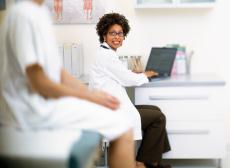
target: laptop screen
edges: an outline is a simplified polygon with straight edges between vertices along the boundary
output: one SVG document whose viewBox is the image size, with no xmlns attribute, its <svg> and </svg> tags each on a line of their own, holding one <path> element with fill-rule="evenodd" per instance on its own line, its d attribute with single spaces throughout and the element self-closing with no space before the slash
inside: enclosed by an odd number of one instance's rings
<svg viewBox="0 0 230 168">
<path fill-rule="evenodd" d="M 155 47 L 154 46 L 151 50 L 150 56 L 149 56 L 146 68 L 146 70 L 152 70 L 157 71 L 160 77 L 165 76 L 170 76 L 173 65 L 175 58 L 177 50 L 177 48 Z"/>
</svg>

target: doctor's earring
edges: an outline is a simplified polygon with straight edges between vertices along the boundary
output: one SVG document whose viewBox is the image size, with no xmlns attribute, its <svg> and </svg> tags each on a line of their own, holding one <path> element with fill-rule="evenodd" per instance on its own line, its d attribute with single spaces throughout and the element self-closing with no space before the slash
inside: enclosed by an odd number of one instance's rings
<svg viewBox="0 0 230 168">
<path fill-rule="evenodd" d="M 103 36 L 104 42 L 106 42 L 106 36 Z"/>
</svg>

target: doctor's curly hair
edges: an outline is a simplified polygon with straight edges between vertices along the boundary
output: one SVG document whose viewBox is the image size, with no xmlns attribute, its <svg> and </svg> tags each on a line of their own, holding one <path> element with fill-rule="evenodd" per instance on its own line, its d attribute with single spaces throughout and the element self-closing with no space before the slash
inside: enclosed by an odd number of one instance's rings
<svg viewBox="0 0 230 168">
<path fill-rule="evenodd" d="M 128 23 L 128 20 L 124 17 L 126 16 L 116 13 L 109 13 L 104 15 L 100 18 L 100 19 L 96 26 L 96 30 L 99 37 L 99 40 L 102 44 L 104 41 L 104 40 L 103 36 L 107 34 L 110 27 L 114 25 L 115 24 L 117 24 L 121 26 L 123 30 L 124 36 L 125 38 L 130 30 L 130 27 Z"/>
</svg>

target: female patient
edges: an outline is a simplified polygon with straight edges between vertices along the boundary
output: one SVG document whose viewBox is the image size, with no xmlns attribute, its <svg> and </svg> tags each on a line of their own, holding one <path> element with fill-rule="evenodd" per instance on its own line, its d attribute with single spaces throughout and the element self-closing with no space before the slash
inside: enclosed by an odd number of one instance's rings
<svg viewBox="0 0 230 168">
<path fill-rule="evenodd" d="M 5 66 L 0 66 L 0 100 L 4 97 L 4 100 L 10 108 L 0 112 L 0 125 L 7 127 L 13 127 L 22 129 L 23 131 L 32 130 L 63 130 L 70 131 L 87 130 L 99 132 L 106 138 L 110 140 L 111 148 L 109 152 L 109 168 L 135 168 L 134 153 L 134 149 L 131 125 L 117 109 L 119 105 L 119 101 L 105 92 L 96 90 L 90 90 L 84 85 L 73 77 L 61 67 L 61 59 L 58 54 L 50 17 L 47 8 L 43 5 L 44 0 L 21 1 L 10 9 L 6 17 L 4 28 L 0 34 L 2 37 L 1 42 L 0 63 Z"/>
<path fill-rule="evenodd" d="M 148 77 L 154 76 L 158 74 L 153 71 L 147 71 L 143 73 L 135 73 L 127 69 L 120 61 L 116 53 L 117 49 L 122 46 L 122 43 L 128 33 L 130 29 L 127 19 L 124 16 L 117 13 L 110 13 L 103 16 L 98 23 L 96 28 L 100 43 L 101 43 L 99 51 L 97 53 L 96 61 L 92 68 L 90 75 L 90 87 L 93 88 L 102 89 L 107 92 L 115 96 L 120 100 L 121 104 L 120 108 L 121 108 L 125 116 L 127 116 L 133 124 L 134 132 L 134 140 L 140 140 L 142 137 L 142 130 L 143 132 L 143 138 L 142 143 L 138 151 L 137 158 L 137 162 L 136 166 L 139 168 L 167 167 L 159 164 L 162 157 L 162 153 L 170 150 L 169 144 L 165 127 L 165 117 L 160 110 L 160 109 L 154 106 L 137 106 L 137 110 L 130 100 L 126 92 L 125 87 L 128 86 L 138 86 L 148 82 Z"/>
</svg>

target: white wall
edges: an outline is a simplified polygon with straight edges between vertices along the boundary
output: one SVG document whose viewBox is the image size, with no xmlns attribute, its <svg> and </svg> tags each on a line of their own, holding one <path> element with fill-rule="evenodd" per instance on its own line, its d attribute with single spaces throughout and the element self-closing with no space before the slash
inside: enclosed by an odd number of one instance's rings
<svg viewBox="0 0 230 168">
<path fill-rule="evenodd" d="M 230 1 L 228 0 L 219 0 L 216 6 L 212 9 L 164 9 L 134 10 L 134 0 L 102 0 L 104 1 L 107 12 L 119 12 L 125 15 L 129 20 L 131 27 L 131 31 L 126 40 L 122 48 L 118 52 L 122 55 L 142 55 L 145 64 L 150 51 L 151 46 L 161 46 L 170 43 L 178 43 L 186 45 L 189 50 L 194 50 L 195 54 L 192 63 L 192 73 L 210 72 L 218 74 L 222 76 L 227 81 L 228 94 L 230 91 L 230 87 L 228 83 L 230 83 L 230 66 L 228 66 L 229 62 L 230 52 Z M 54 25 L 57 36 L 57 40 L 60 42 L 80 42 L 84 44 L 85 67 L 85 72 L 89 73 L 89 68 L 93 61 L 95 52 L 99 44 L 95 29 L 95 24 L 83 24 L 79 25 Z M 226 128 L 228 147 L 230 152 L 230 108 L 226 116 Z M 7 0 L 7 4 L 12 3 L 13 0 Z M 0 21 L 2 16 L 2 12 L 0 12 Z M 228 104 L 228 100 L 224 103 Z"/>
<path fill-rule="evenodd" d="M 125 15 L 129 20 L 131 27 L 131 31 L 126 40 L 122 48 L 118 52 L 122 55 L 142 55 L 145 64 L 150 51 L 151 46 L 161 46 L 170 43 L 178 43 L 186 45 L 189 50 L 194 50 L 195 54 L 192 61 L 192 73 L 196 73 L 209 72 L 218 74 L 224 78 L 229 84 L 230 80 L 230 74 L 229 76 L 230 68 L 229 64 L 230 50 L 230 23 L 229 19 L 230 13 L 230 0 L 218 0 L 217 5 L 211 9 L 163 9 L 134 10 L 134 0 L 104 0 L 107 12 L 119 12 Z M 89 68 L 93 61 L 95 52 L 99 44 L 95 29 L 96 24 L 83 24 L 81 25 L 55 25 L 55 29 L 57 34 L 57 40 L 60 42 L 71 42 L 75 41 L 83 43 L 84 47 L 85 67 L 85 72 L 89 73 Z M 230 152 L 230 133 L 230 109 L 226 117 L 227 121 L 226 124 L 227 140 Z M 228 85 L 228 91 L 230 90 Z"/>
<path fill-rule="evenodd" d="M 133 0 L 105 0 L 105 5 L 107 12 L 119 12 L 125 15 L 130 22 L 131 27 L 131 31 L 119 53 L 122 54 L 139 54 L 144 56 L 144 62 L 146 62 L 151 46 L 161 46 L 170 43 L 179 43 L 184 44 L 195 51 L 192 67 L 192 72 L 214 72 L 222 74 L 225 76 L 226 72 L 226 60 L 230 52 L 227 45 L 230 44 L 230 22 L 228 22 L 228 17 L 230 14 L 230 2 L 227 0 L 219 0 L 215 8 L 211 9 L 165 9 L 135 10 L 134 7 Z M 93 60 L 95 51 L 98 46 L 98 38 L 95 29 L 96 24 L 86 25 L 62 25 L 55 26 L 59 43 L 60 42 L 79 41 L 83 43 L 86 62 L 86 66 L 85 71 L 88 72 L 90 64 Z"/>
</svg>

